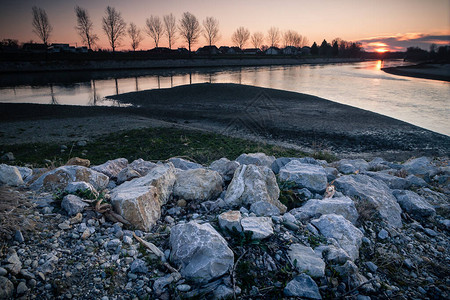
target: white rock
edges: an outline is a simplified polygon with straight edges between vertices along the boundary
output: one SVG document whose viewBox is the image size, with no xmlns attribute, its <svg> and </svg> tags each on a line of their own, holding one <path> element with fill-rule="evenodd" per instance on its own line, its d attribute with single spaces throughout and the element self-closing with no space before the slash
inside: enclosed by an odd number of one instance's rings
<svg viewBox="0 0 450 300">
<path fill-rule="evenodd" d="M 421 157 L 414 159 L 410 160 L 403 164 L 403 168 L 402 169 L 408 172 L 408 174 L 418 175 L 422 176 L 427 175 L 431 177 L 435 175 L 438 171 L 438 168 L 432 165 L 431 160 L 430 158 L 426 157 Z"/>
<path fill-rule="evenodd" d="M 327 174 L 322 166 L 310 164 L 304 164 L 299 161 L 295 160 L 290 162 L 280 169 L 279 176 L 280 181 L 292 181 L 296 183 L 300 188 L 306 188 L 312 192 L 321 193 L 325 191 L 327 184 Z"/>
<path fill-rule="evenodd" d="M 117 158 L 119 159 L 110 160 L 101 165 L 93 166 L 90 168 L 98 172 L 102 173 L 106 175 L 110 178 L 116 178 L 120 171 L 128 165 L 128 160 L 124 158 Z"/>
<path fill-rule="evenodd" d="M 178 169 L 185 170 L 201 168 L 203 168 L 204 167 L 200 164 L 192 162 L 189 161 L 181 158 L 179 158 L 173 157 L 175 158 L 170 158 L 169 161 L 173 163 L 174 167 Z"/>
<path fill-rule="evenodd" d="M 21 175 L 23 180 L 26 182 L 30 180 L 32 178 L 33 174 L 33 170 L 27 167 L 22 167 L 16 166 L 16 167 L 19 171 Z"/>
<path fill-rule="evenodd" d="M 17 167 L 4 164 L 0 164 L 0 184 L 3 184 L 11 186 L 18 186 L 24 184 L 22 177 Z"/>
<path fill-rule="evenodd" d="M 128 166 L 128 167 L 122 169 L 117 175 L 117 182 L 118 184 L 122 184 L 123 182 L 131 180 L 135 178 L 141 177 L 141 174 L 132 168 Z"/>
<path fill-rule="evenodd" d="M 234 171 L 238 168 L 240 164 L 239 163 L 235 161 L 231 161 L 226 158 L 222 158 L 220 159 L 215 161 L 208 167 L 212 170 L 216 171 L 221 175 L 225 182 L 226 181 L 230 181 L 233 177 Z"/>
<path fill-rule="evenodd" d="M 152 162 L 146 161 L 141 158 L 136 160 L 135 160 L 127 166 L 140 174 L 140 176 L 144 176 L 147 175 L 150 170 L 157 166 L 158 165 Z"/>
<path fill-rule="evenodd" d="M 174 196 L 188 200 L 203 200 L 216 199 L 221 194 L 222 190 L 223 180 L 217 171 L 200 168 L 182 171 L 177 173 L 173 191 Z"/>
<path fill-rule="evenodd" d="M 266 238 L 270 236 L 274 233 L 273 230 L 273 226 L 272 219 L 268 217 L 247 217 L 242 219 L 241 220 L 241 225 L 242 227 L 244 232 L 252 232 L 252 239 L 258 240 Z"/>
<path fill-rule="evenodd" d="M 290 297 L 298 297 L 302 299 L 310 299 L 317 300 L 322 299 L 319 289 L 317 285 L 313 279 L 309 276 L 305 274 L 301 274 L 296 277 L 288 283 L 284 289 L 284 295 Z"/>
<path fill-rule="evenodd" d="M 67 212 L 69 216 L 73 216 L 83 211 L 85 207 L 89 206 L 89 205 L 81 200 L 81 198 L 75 195 L 66 195 L 63 199 L 61 203 L 61 207 Z"/>
<path fill-rule="evenodd" d="M 254 213 L 258 216 L 279 216 L 280 214 L 280 210 L 274 205 L 268 202 L 263 201 L 259 201 L 254 203 L 250 206 L 250 212 Z"/>
<path fill-rule="evenodd" d="M 235 160 L 242 165 L 249 165 L 251 164 L 259 166 L 264 166 L 270 168 L 271 168 L 272 164 L 275 160 L 275 156 L 267 156 L 266 154 L 262 153 L 251 153 L 247 154 L 242 154 Z"/>
<path fill-rule="evenodd" d="M 223 229 L 224 229 L 228 230 L 232 232 L 234 227 L 238 232 L 242 232 L 242 227 L 240 223 L 240 222 L 242 218 L 241 213 L 238 211 L 228 211 L 223 213 L 218 216 L 219 226 Z"/>
<path fill-rule="evenodd" d="M 78 191 L 83 191 L 87 190 L 91 192 L 94 195 L 98 195 L 98 193 L 94 187 L 90 183 L 81 181 L 76 181 L 78 182 L 71 182 L 66 186 L 65 191 L 68 193 L 73 194 L 77 192 Z"/>
<path fill-rule="evenodd" d="M 321 257 L 317 254 L 316 254 L 312 248 L 299 244 L 291 244 L 288 251 L 288 255 L 292 264 L 295 266 L 299 273 L 305 272 L 312 277 L 317 278 L 323 277 L 325 274 L 325 264 Z"/>
<path fill-rule="evenodd" d="M 368 170 L 370 166 L 369 163 L 362 159 L 343 159 L 335 163 L 336 166 L 339 171 L 340 172 L 344 174 L 349 174 L 357 172 L 366 171 Z"/>
</svg>

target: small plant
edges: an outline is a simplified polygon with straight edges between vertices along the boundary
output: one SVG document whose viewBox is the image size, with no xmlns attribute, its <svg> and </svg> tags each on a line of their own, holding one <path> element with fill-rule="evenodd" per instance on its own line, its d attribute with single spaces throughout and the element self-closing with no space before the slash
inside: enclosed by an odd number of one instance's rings
<svg viewBox="0 0 450 300">
<path fill-rule="evenodd" d="M 284 204 L 288 209 L 289 210 L 300 206 L 304 200 L 296 193 L 297 185 L 295 182 L 291 181 L 279 181 L 278 179 L 278 185 L 280 189 L 280 196 L 279 198 L 280 202 Z"/>
</svg>

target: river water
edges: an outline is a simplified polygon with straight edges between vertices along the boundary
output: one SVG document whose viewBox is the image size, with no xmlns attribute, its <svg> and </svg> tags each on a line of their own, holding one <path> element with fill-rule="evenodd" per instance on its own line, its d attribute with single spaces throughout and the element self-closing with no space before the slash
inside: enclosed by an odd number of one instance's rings
<svg viewBox="0 0 450 300">
<path fill-rule="evenodd" d="M 121 104 L 104 98 L 105 96 L 148 89 L 168 88 L 181 85 L 207 82 L 216 83 L 237 83 L 304 93 L 320 97 L 385 115 L 446 135 L 450 135 L 450 83 L 441 81 L 396 76 L 381 71 L 382 67 L 401 65 L 402 61 L 369 61 L 356 63 L 283 66 L 213 68 L 160 70 L 115 71 L 95 72 L 73 72 L 0 75 L 0 102 L 15 103 L 33 103 L 81 105 L 102 105 L 115 106 Z"/>
</svg>

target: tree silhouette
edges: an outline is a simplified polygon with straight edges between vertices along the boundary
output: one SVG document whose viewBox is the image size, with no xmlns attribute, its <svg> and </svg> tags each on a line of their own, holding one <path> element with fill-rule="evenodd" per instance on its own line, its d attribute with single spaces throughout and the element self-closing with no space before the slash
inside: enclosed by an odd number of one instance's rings
<svg viewBox="0 0 450 300">
<path fill-rule="evenodd" d="M 303 41 L 308 40 L 305 38 L 297 32 L 296 31 L 288 30 L 283 34 L 284 44 L 285 47 L 290 46 L 297 47 L 301 47 L 305 42 Z"/>
<path fill-rule="evenodd" d="M 254 32 L 251 37 L 251 41 L 255 49 L 256 48 L 261 48 L 264 38 L 264 34 L 261 32 Z"/>
<path fill-rule="evenodd" d="M 203 25 L 204 29 L 203 34 L 209 45 L 210 46 L 211 46 L 217 42 L 220 38 L 219 31 L 219 21 L 216 19 L 212 17 L 208 17 L 203 21 Z"/>
<path fill-rule="evenodd" d="M 240 27 L 236 29 L 232 36 L 232 41 L 242 50 L 245 44 L 248 40 L 250 36 L 250 34 L 249 30 L 243 27 Z"/>
<path fill-rule="evenodd" d="M 279 29 L 275 27 L 271 27 L 268 31 L 268 43 L 269 43 L 271 47 L 276 47 L 278 44 L 280 40 L 280 33 Z"/>
<path fill-rule="evenodd" d="M 77 18 L 77 24 L 76 28 L 78 33 L 82 39 L 83 43 L 88 45 L 89 50 L 93 48 L 92 47 L 98 39 L 98 36 L 92 32 L 93 30 L 93 24 L 88 14 L 87 10 L 82 8 L 78 6 L 75 7 L 75 11 Z"/>
<path fill-rule="evenodd" d="M 128 34 L 131 40 L 131 46 L 134 52 L 137 49 L 140 43 L 143 39 L 141 32 L 141 28 L 140 30 L 133 22 L 131 22 L 128 29 Z"/>
<path fill-rule="evenodd" d="M 33 6 L 32 8 L 33 22 L 32 20 L 33 31 L 43 42 L 46 46 L 48 44 L 48 40 L 50 36 L 50 34 L 53 29 L 49 22 L 47 14 L 45 10 L 39 7 Z"/>
<path fill-rule="evenodd" d="M 322 55 L 328 55 L 330 51 L 331 47 L 329 43 L 324 39 L 322 43 L 319 48 L 319 54 Z"/>
<path fill-rule="evenodd" d="M 121 15 L 115 8 L 108 6 L 105 12 L 107 15 L 103 17 L 102 21 L 103 25 L 103 29 L 105 33 L 112 48 L 112 51 L 115 52 L 116 47 L 119 46 L 120 39 L 125 35 L 126 29 L 126 24 Z"/>
<path fill-rule="evenodd" d="M 169 49 L 171 49 L 174 42 L 175 42 L 176 38 L 176 21 L 175 17 L 171 14 L 167 15 L 166 14 L 163 18 L 164 24 L 164 31 L 167 36 L 168 40 Z"/>
<path fill-rule="evenodd" d="M 153 39 L 155 43 L 155 47 L 158 48 L 159 44 L 159 41 L 164 32 L 164 28 L 162 23 L 159 17 L 151 15 L 149 19 L 148 17 L 146 21 L 147 31 L 148 35 Z"/>
<path fill-rule="evenodd" d="M 190 54 L 191 52 L 191 45 L 195 44 L 198 40 L 199 37 L 201 33 L 201 29 L 198 21 L 196 17 L 192 14 L 188 12 L 185 12 L 179 22 L 179 30 L 180 34 L 188 44 L 188 49 Z"/>
<path fill-rule="evenodd" d="M 311 52 L 310 50 L 311 55 L 318 55 L 319 53 L 319 49 L 316 43 L 315 41 L 311 47 Z"/>
<path fill-rule="evenodd" d="M 339 52 L 339 46 L 337 41 L 335 41 L 333 42 L 332 51 L 332 55 L 334 56 L 338 56 Z"/>
</svg>

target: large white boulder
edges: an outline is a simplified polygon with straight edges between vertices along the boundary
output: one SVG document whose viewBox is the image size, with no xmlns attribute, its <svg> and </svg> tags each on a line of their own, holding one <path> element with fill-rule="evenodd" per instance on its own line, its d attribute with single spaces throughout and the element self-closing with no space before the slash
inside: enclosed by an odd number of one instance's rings
<svg viewBox="0 0 450 300">
<path fill-rule="evenodd" d="M 322 166 L 313 164 L 306 164 L 301 162 L 297 160 L 293 160 L 280 169 L 279 176 L 280 181 L 292 181 L 296 183 L 298 187 L 302 188 L 306 188 L 313 192 L 319 193 L 323 193 L 327 186 L 327 174 Z"/>
<path fill-rule="evenodd" d="M 247 154 L 242 154 L 235 160 L 242 165 L 247 165 L 251 164 L 259 166 L 263 166 L 271 168 L 272 164 L 275 160 L 275 156 L 267 156 L 266 154 L 262 153 L 251 153 Z"/>
<path fill-rule="evenodd" d="M 209 168 L 212 170 L 216 171 L 221 175 L 225 182 L 226 181 L 230 181 L 233 177 L 234 171 L 238 168 L 240 164 L 239 163 L 235 161 L 231 161 L 226 158 L 222 158 L 220 159 L 215 161 L 210 164 Z"/>
<path fill-rule="evenodd" d="M 272 219 L 269 217 L 247 217 L 242 219 L 241 220 L 241 225 L 244 232 L 252 232 L 252 239 L 259 240 L 266 238 L 274 234 Z"/>
<path fill-rule="evenodd" d="M 223 180 L 219 173 L 215 171 L 201 168 L 191 169 L 183 171 L 177 173 L 173 191 L 174 196 L 188 200 L 202 200 L 216 199 L 221 194 L 222 190 Z"/>
</svg>

